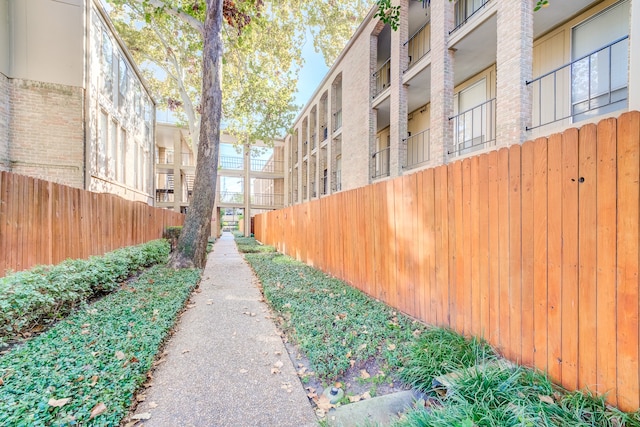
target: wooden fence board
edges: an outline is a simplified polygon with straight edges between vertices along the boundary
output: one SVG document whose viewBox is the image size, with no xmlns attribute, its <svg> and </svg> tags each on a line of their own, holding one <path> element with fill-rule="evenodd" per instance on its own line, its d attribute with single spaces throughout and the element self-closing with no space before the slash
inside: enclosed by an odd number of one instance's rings
<svg viewBox="0 0 640 427">
<path fill-rule="evenodd" d="M 533 208 L 534 221 L 533 226 L 534 263 L 533 292 L 534 312 L 533 316 L 534 328 L 534 365 L 543 371 L 547 371 L 549 358 L 548 351 L 548 285 L 547 281 L 548 263 L 548 248 L 547 244 L 548 228 L 548 208 L 547 191 L 548 185 L 547 138 L 540 138 L 535 141 L 534 147 Z"/>
<path fill-rule="evenodd" d="M 505 148 L 498 150 L 498 218 L 499 252 L 498 256 L 499 260 L 499 304 L 500 308 L 499 315 L 499 329 L 500 333 L 498 347 L 509 358 L 512 354 L 510 344 L 509 293 L 509 272 L 510 262 L 509 251 L 510 247 L 509 208 L 509 150 Z"/>
<path fill-rule="evenodd" d="M 601 394 L 607 393 L 607 402 L 613 405 L 617 405 L 616 382 L 617 368 L 616 337 L 617 333 L 616 316 L 616 248 L 617 244 L 616 237 L 617 154 L 616 150 L 617 132 L 615 119 L 608 119 L 599 122 L 597 132 L 597 210 L 596 214 L 597 218 L 597 260 L 597 294 L 596 299 L 597 303 L 596 344 L 597 386 L 596 391 Z"/>
<path fill-rule="evenodd" d="M 462 163 L 462 231 L 461 235 L 463 256 L 462 261 L 463 265 L 462 280 L 459 287 L 464 290 L 461 307 L 463 319 L 463 333 L 470 335 L 474 309 L 472 303 L 473 294 L 477 291 L 473 288 L 472 275 L 472 271 L 473 255 L 471 249 L 474 240 L 477 240 L 477 234 L 473 235 L 471 224 L 472 220 L 471 205 L 471 158 L 465 158 Z"/>
<path fill-rule="evenodd" d="M 450 272 L 450 283 L 451 295 L 449 307 L 449 315 L 451 316 L 450 325 L 457 330 L 464 331 L 464 321 L 463 302 L 465 295 L 465 290 L 463 286 L 464 278 L 463 217 L 462 207 L 463 203 L 462 186 L 462 161 L 456 161 L 450 166 L 449 185 L 450 204 L 449 211 L 449 217 L 450 239 L 452 246 L 450 250 L 452 260 Z"/>
<path fill-rule="evenodd" d="M 578 152 L 578 129 L 570 129 L 564 132 L 564 140 L 562 148 L 562 161 L 563 165 L 562 180 L 562 355 L 562 385 L 570 389 L 575 389 L 578 384 L 578 302 Z"/>
<path fill-rule="evenodd" d="M 562 289 L 563 285 L 562 278 L 562 173 L 562 156 L 563 134 L 555 134 L 550 137 L 548 143 L 548 280 L 549 286 L 547 295 L 548 299 L 547 317 L 548 327 L 548 371 L 552 379 L 558 383 L 562 383 Z"/>
<path fill-rule="evenodd" d="M 521 146 L 515 145 L 509 148 L 509 261 L 509 306 L 510 310 L 509 316 L 509 345 L 511 358 L 520 363 L 522 349 L 521 345 L 522 337 L 522 302 L 521 297 L 522 279 L 522 238 L 521 182 Z"/>
<path fill-rule="evenodd" d="M 521 150 L 521 276 L 521 359 L 521 363 L 528 366 L 533 365 L 534 353 L 534 335 L 535 331 L 534 322 L 534 243 L 535 239 L 534 230 L 534 214 L 535 206 L 533 200 L 533 184 L 535 155 L 534 154 L 534 142 L 529 141 L 524 143 Z"/>
<path fill-rule="evenodd" d="M 477 211 L 478 223 L 477 223 L 479 239 L 476 255 L 478 260 L 478 278 L 477 282 L 478 290 L 479 318 L 480 325 L 477 334 L 486 339 L 490 338 L 491 313 L 490 308 L 490 255 L 489 232 L 490 217 L 489 214 L 489 157 L 486 153 L 479 157 L 478 166 L 478 174 L 477 178 L 478 182 L 478 206 Z"/>
<path fill-rule="evenodd" d="M 479 164 L 480 158 L 476 156 L 470 159 L 470 172 L 469 176 L 470 182 L 470 204 L 468 218 L 471 221 L 469 231 L 472 237 L 470 248 L 470 258 L 471 264 L 469 269 L 467 270 L 470 275 L 467 279 L 471 287 L 471 297 L 470 299 L 471 317 L 469 333 L 475 336 L 480 336 L 483 334 L 482 329 L 482 295 L 484 290 L 481 286 L 481 282 L 480 265 L 482 254 L 480 250 L 481 241 L 480 219 L 481 215 L 479 187 L 480 189 L 479 175 L 480 177 Z"/>
<path fill-rule="evenodd" d="M 499 225 L 499 196 L 498 189 L 499 185 L 498 170 L 498 153 L 494 151 L 488 154 L 488 200 L 489 224 L 488 228 L 489 236 L 489 252 L 488 256 L 489 266 L 489 323 L 487 335 L 487 340 L 496 347 L 500 345 L 500 301 L 499 297 L 500 289 L 500 262 L 499 239 L 500 234 Z"/>
<path fill-rule="evenodd" d="M 447 167 L 441 166 L 435 169 L 435 206 L 436 212 L 435 216 L 437 237 L 436 238 L 436 250 L 437 262 L 436 283 L 432 292 L 432 312 L 435 313 L 435 324 L 439 326 L 450 326 L 449 309 L 449 288 L 450 278 L 449 261 L 451 258 L 449 254 L 449 245 L 448 232 L 449 228 L 448 213 L 448 186 L 449 188 Z"/>
<path fill-rule="evenodd" d="M 596 288 L 597 244 L 597 202 L 596 187 L 597 177 L 596 173 L 597 143 L 596 125 L 590 124 L 582 127 L 579 132 L 578 159 L 578 219 L 579 253 L 578 274 L 579 278 L 578 299 L 578 388 L 588 387 L 593 390 L 597 389 L 596 382 L 596 353 L 593 348 L 597 346 L 596 324 L 597 318 Z"/>
<path fill-rule="evenodd" d="M 617 205 L 618 213 L 617 218 L 618 230 L 617 239 L 618 243 L 617 310 L 617 364 L 619 373 L 617 382 L 618 404 L 628 409 L 639 408 L 638 351 L 638 252 L 639 191 L 639 163 L 638 142 L 640 131 L 639 113 L 622 115 L 618 120 L 618 142 L 617 153 L 618 179 L 617 183 L 618 193 Z"/>
</svg>

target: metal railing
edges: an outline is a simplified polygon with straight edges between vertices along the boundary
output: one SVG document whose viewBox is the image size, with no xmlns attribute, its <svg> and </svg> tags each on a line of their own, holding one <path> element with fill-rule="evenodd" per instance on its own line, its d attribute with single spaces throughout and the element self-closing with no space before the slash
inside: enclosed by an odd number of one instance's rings
<svg viewBox="0 0 640 427">
<path fill-rule="evenodd" d="M 336 131 L 342 127 L 342 109 L 338 109 L 334 114 L 334 120 L 333 131 Z"/>
<path fill-rule="evenodd" d="M 427 162 L 430 160 L 430 130 L 426 129 L 418 133 L 407 138 L 406 143 L 407 145 L 405 165 L 405 169 L 411 169 Z"/>
<path fill-rule="evenodd" d="M 382 177 L 389 176 L 390 170 L 390 147 L 387 147 L 373 154 L 372 159 L 372 178 L 374 179 Z"/>
<path fill-rule="evenodd" d="M 276 173 L 284 173 L 284 161 L 280 160 L 276 160 L 270 159 L 267 160 L 254 158 L 250 162 L 251 167 L 251 171 L 257 172 Z"/>
<path fill-rule="evenodd" d="M 194 157 L 192 153 L 190 152 L 182 152 L 182 166 L 195 166 Z"/>
<path fill-rule="evenodd" d="M 450 35 L 466 23 L 472 16 L 480 11 L 490 0 L 457 0 L 454 6 L 455 22 L 455 26 L 449 33 Z"/>
<path fill-rule="evenodd" d="M 390 58 L 388 58 L 378 70 L 374 73 L 375 83 L 373 97 L 375 97 L 390 86 Z"/>
<path fill-rule="evenodd" d="M 243 157 L 227 156 L 219 156 L 219 166 L 221 169 L 236 170 L 244 170 L 244 161 Z"/>
<path fill-rule="evenodd" d="M 428 28 L 429 22 L 426 22 L 421 28 L 412 35 L 408 41 L 403 44 L 407 45 L 408 61 L 408 69 L 430 51 L 430 32 Z"/>
<path fill-rule="evenodd" d="M 453 134 L 454 132 L 453 144 L 448 153 L 454 156 L 464 155 L 486 147 L 490 144 L 495 142 L 495 110 L 496 100 L 493 98 L 448 119 L 453 121 Z"/>
<path fill-rule="evenodd" d="M 244 204 L 244 192 L 239 192 L 221 191 L 219 199 L 220 203 L 235 204 Z"/>
<path fill-rule="evenodd" d="M 534 129 L 552 123 L 570 118 L 576 121 L 586 117 L 588 113 L 592 115 L 603 114 L 625 107 L 628 97 L 628 34 L 592 52 L 525 83 L 532 89 L 532 124 L 527 130 Z"/>
<path fill-rule="evenodd" d="M 284 205 L 284 193 L 253 193 L 250 197 L 252 205 L 267 206 L 276 207 Z"/>
</svg>

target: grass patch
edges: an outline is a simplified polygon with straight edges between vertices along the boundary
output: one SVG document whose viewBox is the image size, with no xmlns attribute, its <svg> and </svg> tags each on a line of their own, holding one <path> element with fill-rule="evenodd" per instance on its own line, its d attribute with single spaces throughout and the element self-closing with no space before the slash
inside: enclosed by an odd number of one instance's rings
<svg viewBox="0 0 640 427">
<path fill-rule="evenodd" d="M 275 248 L 267 245 L 263 245 L 259 243 L 252 237 L 244 237 L 241 233 L 238 235 L 234 233 L 235 241 L 239 251 L 243 253 L 271 253 L 275 252 Z"/>
<path fill-rule="evenodd" d="M 265 297 L 274 310 L 279 313 L 278 320 L 281 327 L 306 356 L 317 376 L 328 382 L 334 381 L 355 363 L 361 363 L 373 358 L 379 358 L 384 361 L 385 369 L 395 371 L 406 363 L 414 338 L 425 330 L 424 325 L 398 313 L 386 305 L 371 298 L 341 281 L 283 255 L 271 253 L 267 254 L 247 254 L 245 257 L 261 280 Z M 372 378 L 377 373 L 371 372 Z"/>
<path fill-rule="evenodd" d="M 455 371 L 471 367 L 486 361 L 496 359 L 497 355 L 489 345 L 476 338 L 466 338 L 450 330 L 438 328 L 431 328 L 422 335 L 412 348 L 410 357 L 405 368 L 400 374 L 401 379 L 420 391 L 427 392 L 431 391 L 432 380 L 436 377 Z"/>
<path fill-rule="evenodd" d="M 154 266 L 123 288 L 77 311 L 39 336 L 14 349 L 0 359 L 0 414 L 5 425 L 25 426 L 118 425 L 129 409 L 135 391 L 145 380 L 155 355 L 175 320 L 176 315 L 199 280 L 200 270 L 175 270 L 160 266 Z M 92 419 L 91 412 L 101 402 L 107 410 Z M 70 399 L 62 406 L 51 405 L 62 399 Z"/>
<path fill-rule="evenodd" d="M 169 253 L 169 244 L 164 240 L 155 240 L 144 244 L 119 249 L 100 256 L 94 256 L 87 260 L 81 259 L 68 259 L 59 264 L 51 266 L 38 266 L 28 270 L 14 273 L 0 279 L 0 343 L 13 339 L 36 326 L 43 325 L 62 318 L 80 303 L 95 296 L 109 292 L 116 288 L 119 282 L 140 269 L 159 262 L 165 262 Z"/>
<path fill-rule="evenodd" d="M 496 366 L 490 366 L 484 369 L 472 369 L 462 373 L 447 396 L 440 399 L 439 404 L 426 409 L 411 412 L 394 426 L 399 427 L 415 426 L 430 427 L 458 426 L 462 427 L 525 426 L 570 426 L 635 427 L 639 426 L 637 414 L 626 414 L 605 405 L 604 400 L 588 393 L 578 392 L 563 395 L 556 391 L 551 383 L 544 375 L 524 367 L 501 368 Z"/>
</svg>

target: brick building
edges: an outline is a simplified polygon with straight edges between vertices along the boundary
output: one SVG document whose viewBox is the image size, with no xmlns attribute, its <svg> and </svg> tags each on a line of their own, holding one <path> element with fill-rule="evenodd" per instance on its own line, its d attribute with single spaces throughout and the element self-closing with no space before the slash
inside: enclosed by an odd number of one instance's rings
<svg viewBox="0 0 640 427">
<path fill-rule="evenodd" d="M 556 132 L 629 110 L 640 110 L 640 0 L 586 0 L 552 1 L 549 7 L 533 12 L 535 0 L 474 0 L 438 1 L 393 0 L 393 4 L 400 5 L 400 23 L 397 32 L 374 18 L 375 8 L 365 18 L 298 117 L 285 141 L 286 201 L 289 205 L 434 166 Z"/>
<path fill-rule="evenodd" d="M 137 200 L 152 204 L 154 200 L 154 127 L 155 105 L 129 53 L 117 35 L 99 0 L 0 0 L 0 169 L 31 176 L 93 191 L 114 193 L 130 200 Z"/>
</svg>

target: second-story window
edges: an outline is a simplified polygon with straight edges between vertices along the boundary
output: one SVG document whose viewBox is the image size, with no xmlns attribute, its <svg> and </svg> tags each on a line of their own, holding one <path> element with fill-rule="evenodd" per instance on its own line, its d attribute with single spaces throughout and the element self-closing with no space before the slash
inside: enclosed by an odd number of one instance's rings
<svg viewBox="0 0 640 427">
<path fill-rule="evenodd" d="M 119 86 L 118 84 L 119 89 L 118 104 L 120 108 L 124 108 L 126 102 L 126 98 L 128 91 L 128 86 L 129 82 L 128 77 L 128 68 L 124 59 L 120 56 L 118 69 L 119 75 Z"/>
<path fill-rule="evenodd" d="M 102 66 L 102 76 L 103 86 L 102 84 L 103 93 L 109 100 L 113 101 L 113 50 L 112 43 L 107 32 L 103 29 L 102 36 L 102 58 L 101 62 Z"/>
</svg>

